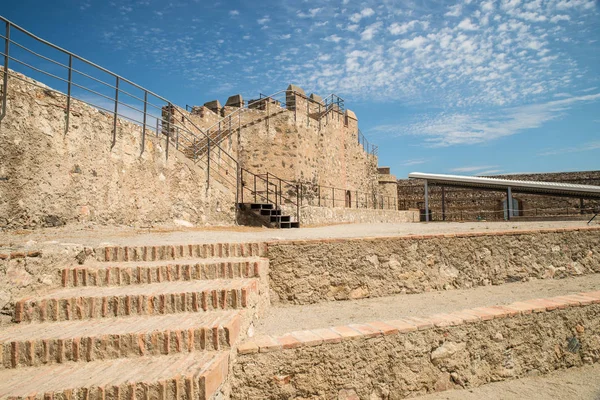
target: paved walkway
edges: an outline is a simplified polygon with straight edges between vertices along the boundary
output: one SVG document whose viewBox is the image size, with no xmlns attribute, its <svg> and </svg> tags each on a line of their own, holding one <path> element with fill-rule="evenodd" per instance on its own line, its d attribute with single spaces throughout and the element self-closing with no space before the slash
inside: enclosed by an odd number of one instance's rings
<svg viewBox="0 0 600 400">
<path fill-rule="evenodd" d="M 417 397 L 418 400 L 478 400 L 482 399 L 493 400 L 546 400 L 550 399 L 571 400 L 600 400 L 600 364 L 556 371 L 543 376 L 530 377 L 514 380 L 492 383 L 477 388 L 465 390 L 455 390 Z"/>
<path fill-rule="evenodd" d="M 229 242 L 247 242 L 304 239 L 398 236 L 468 232 L 489 232 L 496 231 L 586 227 L 586 221 L 548 221 L 546 222 L 486 222 L 402 223 L 344 224 L 279 230 L 263 228 L 239 227 L 216 227 L 169 229 L 137 229 L 129 227 L 77 226 L 70 226 L 59 228 L 50 228 L 33 231 L 24 231 L 0 233 L 0 247 L 22 247 L 28 243 L 32 246 L 39 244 L 80 244 L 89 246 L 112 245 L 142 245 Z"/>
<path fill-rule="evenodd" d="M 446 313 L 478 307 L 508 304 L 518 301 L 558 296 L 600 289 L 600 273 L 573 278 L 510 283 L 494 286 L 482 286 L 469 289 L 440 291 L 417 294 L 400 295 L 348 301 L 336 301 L 309 305 L 274 307 L 270 307 L 255 329 L 257 335 L 281 335 L 291 331 L 315 329 L 335 326 L 384 320 L 392 320 L 408 316 L 425 317 L 440 313 Z"/>
</svg>

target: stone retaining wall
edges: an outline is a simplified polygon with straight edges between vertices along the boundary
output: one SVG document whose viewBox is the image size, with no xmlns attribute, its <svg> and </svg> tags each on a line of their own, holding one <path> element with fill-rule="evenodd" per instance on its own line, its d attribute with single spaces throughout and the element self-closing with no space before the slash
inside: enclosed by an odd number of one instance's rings
<svg viewBox="0 0 600 400">
<path fill-rule="evenodd" d="M 300 208 L 301 216 L 301 226 L 307 225 L 328 224 L 341 222 L 352 223 L 392 223 L 419 222 L 419 211 L 402 211 L 375 209 L 335 207 L 337 208 L 312 206 L 304 206 Z M 285 215 L 296 216 L 296 207 L 282 206 Z"/>
<path fill-rule="evenodd" d="M 307 304 L 326 301 L 376 297 L 404 293 L 413 293 L 488 285 L 532 279 L 553 279 L 600 272 L 600 228 L 592 228 L 440 235 L 422 236 L 272 242 L 268 244 L 268 255 L 270 266 L 271 299 L 273 303 Z"/>
<path fill-rule="evenodd" d="M 279 337 L 261 337 L 240 345 L 231 381 L 231 399 L 268 398 L 304 399 L 311 398 L 342 399 L 399 399 L 443 390 L 476 387 L 486 383 L 545 373 L 553 370 L 600 362 L 600 292 L 513 303 L 507 306 L 488 307 L 429 317 L 351 325 L 310 331 L 299 331 Z"/>
</svg>

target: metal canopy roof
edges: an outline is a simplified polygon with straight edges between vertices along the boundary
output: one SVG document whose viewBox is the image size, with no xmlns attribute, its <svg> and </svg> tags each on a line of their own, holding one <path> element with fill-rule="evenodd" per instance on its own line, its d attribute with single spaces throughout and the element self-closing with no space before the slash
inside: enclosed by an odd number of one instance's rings
<svg viewBox="0 0 600 400">
<path fill-rule="evenodd" d="M 554 182 L 528 181 L 469 176 L 436 174 L 413 172 L 408 175 L 409 178 L 426 180 L 430 183 L 439 184 L 447 186 L 451 186 L 492 190 L 508 190 L 509 188 L 514 192 L 533 194 L 563 196 L 582 198 L 596 198 L 600 199 L 600 186 L 574 184 Z"/>
</svg>

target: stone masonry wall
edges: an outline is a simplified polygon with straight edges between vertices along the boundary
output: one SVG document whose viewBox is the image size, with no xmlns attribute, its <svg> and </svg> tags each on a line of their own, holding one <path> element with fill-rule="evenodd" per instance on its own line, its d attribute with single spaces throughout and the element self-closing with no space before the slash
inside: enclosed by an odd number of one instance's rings
<svg viewBox="0 0 600 400">
<path fill-rule="evenodd" d="M 301 223 L 303 226 L 308 225 L 316 225 L 334 222 L 341 223 L 398 223 L 419 222 L 419 211 L 404 211 L 373 209 L 336 207 L 338 208 L 311 206 L 302 206 L 300 210 L 301 216 Z M 282 208 L 285 215 L 296 216 L 296 207 L 292 207 L 284 205 Z"/>
<path fill-rule="evenodd" d="M 178 219 L 197 224 L 211 223 L 230 224 L 235 221 L 234 194 L 214 184 L 207 192 L 205 170 L 189 160 L 171 146 L 168 161 L 165 155 L 165 141 L 150 134 L 146 136 L 145 151 L 140 156 L 142 127 L 119 119 L 116 145 L 111 149 L 113 119 L 110 115 L 77 101 L 72 101 L 69 130 L 65 135 L 65 111 L 66 97 L 17 79 L 9 77 L 7 114 L 0 127 L 0 176 L 7 179 L 0 181 L 0 229 L 34 228 L 75 223 L 127 224 L 137 226 L 167 225 Z"/>
<path fill-rule="evenodd" d="M 502 201 L 506 199 L 506 193 L 448 187 L 444 189 L 446 202 L 446 220 L 474 220 L 477 216 L 481 216 L 488 220 L 503 219 L 504 215 Z M 581 204 L 580 199 L 513 193 L 513 197 L 518 200 L 520 209 L 525 210 L 519 214 L 524 217 L 559 215 L 579 215 Z M 493 176 L 493 178 L 536 181 L 559 182 L 600 186 L 600 171 L 582 171 L 580 172 L 570 172 Z M 410 179 L 399 179 L 398 184 L 399 209 L 419 208 L 424 210 L 424 188 L 423 181 Z M 433 220 L 440 220 L 442 216 L 442 189 L 438 186 L 429 186 L 430 208 L 433 213 Z M 600 200 L 583 200 L 584 214 L 589 215 L 593 209 L 600 207 Z"/>
<path fill-rule="evenodd" d="M 534 300 L 497 307 L 489 307 L 423 318 L 377 322 L 298 332 L 279 338 L 257 338 L 255 343 L 246 343 L 239 347 L 240 354 L 233 367 L 231 399 L 261 398 L 282 399 L 359 399 L 388 400 L 399 399 L 452 389 L 473 388 L 487 383 L 546 373 L 555 370 L 600 362 L 600 292 L 572 296 Z"/>
<path fill-rule="evenodd" d="M 255 103 L 251 108 L 238 112 L 239 108 L 226 106 L 218 114 L 205 107 L 195 107 L 192 112 L 186 114 L 197 127 L 204 129 L 211 127 L 210 134 L 220 129 L 232 133 L 219 144 L 224 150 L 237 157 L 242 167 L 256 174 L 270 173 L 284 180 L 306 183 L 306 195 L 313 198 L 317 190 L 311 190 L 311 184 L 334 187 L 354 192 L 358 191 L 369 197 L 371 206 L 373 197 L 379 193 L 377 166 L 377 157 L 366 153 L 357 140 L 358 122 L 351 111 L 348 117 L 340 112 L 332 110 L 319 121 L 318 107 L 299 96 L 289 109 L 279 103 L 271 102 L 267 105 Z M 344 196 L 340 193 L 336 193 L 336 207 L 344 207 Z M 193 131 L 195 130 L 186 120 L 176 122 Z M 329 192 L 323 191 L 322 196 L 325 201 L 332 198 Z M 221 115 L 226 116 L 219 127 L 214 125 Z M 236 129 L 241 125 L 242 130 Z"/>
<path fill-rule="evenodd" d="M 268 256 L 271 261 L 270 270 L 271 299 L 273 303 L 288 304 L 307 304 L 328 301 L 374 297 L 405 293 L 412 293 L 499 284 L 530 279 L 554 279 L 600 272 L 600 228 L 582 228 L 577 230 L 557 230 L 522 232 L 510 232 L 402 237 L 390 238 L 313 240 L 290 242 L 273 242 L 268 245 Z"/>
</svg>

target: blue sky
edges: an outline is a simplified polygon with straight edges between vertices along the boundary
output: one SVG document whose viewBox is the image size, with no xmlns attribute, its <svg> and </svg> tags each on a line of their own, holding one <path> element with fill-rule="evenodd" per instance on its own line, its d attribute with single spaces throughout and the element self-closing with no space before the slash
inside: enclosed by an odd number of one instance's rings
<svg viewBox="0 0 600 400">
<path fill-rule="evenodd" d="M 21 1 L 3 2 L 0 14 L 34 33 L 138 83 L 180 105 L 202 103 L 217 98 L 223 102 L 232 94 L 242 93 L 246 99 L 284 89 L 290 82 L 302 86 L 308 93 L 337 94 L 346 100 L 346 107 L 356 111 L 361 129 L 370 141 L 379 145 L 380 165 L 389 165 L 399 178 L 412 171 L 443 173 L 480 174 L 589 170 L 600 169 L 600 2 L 589 0 L 385 1 L 231 1 L 223 2 L 163 0 L 105 1 Z"/>
</svg>

